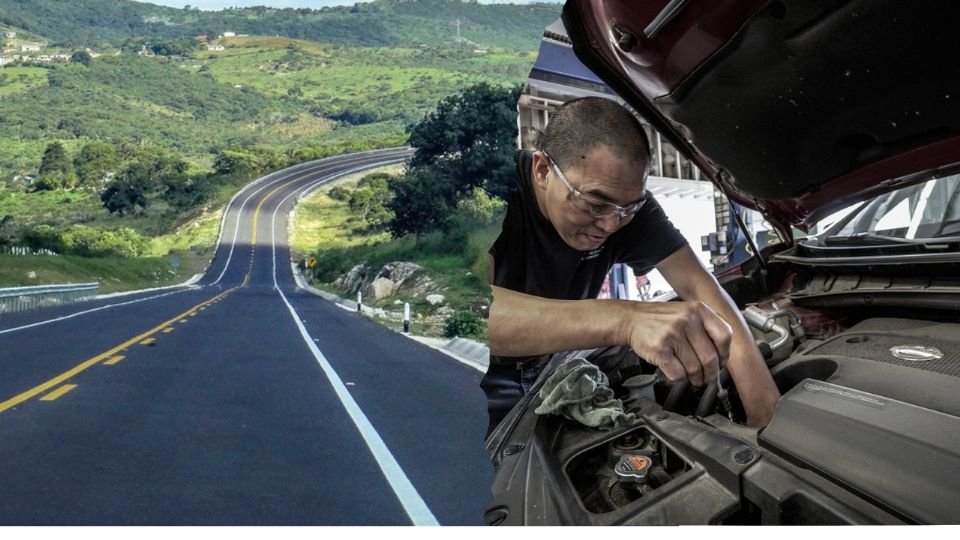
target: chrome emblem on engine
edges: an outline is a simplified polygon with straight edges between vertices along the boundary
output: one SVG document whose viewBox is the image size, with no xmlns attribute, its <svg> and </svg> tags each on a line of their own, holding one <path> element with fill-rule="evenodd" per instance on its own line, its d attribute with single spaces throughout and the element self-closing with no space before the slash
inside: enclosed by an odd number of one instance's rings
<svg viewBox="0 0 960 540">
<path fill-rule="evenodd" d="M 890 352 L 896 357 L 903 360 L 919 362 L 941 359 L 944 355 L 941 351 L 935 348 L 917 345 L 903 345 L 890 348 Z"/>
</svg>

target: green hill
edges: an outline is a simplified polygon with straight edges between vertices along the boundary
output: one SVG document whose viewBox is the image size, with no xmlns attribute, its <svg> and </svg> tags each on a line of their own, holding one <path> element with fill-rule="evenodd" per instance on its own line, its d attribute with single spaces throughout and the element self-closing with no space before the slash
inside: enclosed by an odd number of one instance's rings
<svg viewBox="0 0 960 540">
<path fill-rule="evenodd" d="M 194 53 L 190 58 L 140 57 L 129 52 L 95 58 L 86 66 L 80 63 L 0 68 L 0 182 L 17 173 L 34 173 L 47 142 L 59 139 L 72 151 L 88 140 L 153 144 L 208 167 L 218 151 L 226 147 L 267 146 L 281 152 L 311 146 L 334 145 L 362 139 L 369 146 L 396 145 L 404 140 L 405 126 L 422 118 L 440 99 L 472 83 L 518 84 L 526 77 L 534 58 L 530 52 L 476 52 L 470 47 L 376 48 L 325 44 L 281 38 L 227 38 L 224 51 Z"/>
<path fill-rule="evenodd" d="M 76 55 L 70 63 L 43 63 L 37 59 L 0 66 L 0 242 L 18 239 L 22 232 L 42 223 L 62 230 L 78 223 L 94 229 L 128 228 L 155 241 L 150 253 L 161 256 L 172 247 L 156 238 L 225 201 L 237 186 L 265 170 L 289 163 L 350 151 L 404 144 L 408 126 L 417 122 L 443 98 L 479 81 L 508 86 L 522 83 L 531 68 L 543 28 L 559 15 L 560 5 L 491 6 L 440 0 L 380 1 L 351 8 L 304 10 L 253 8 L 206 12 L 173 9 L 122 0 L 0 0 L 0 30 L 16 30 L 18 42 L 47 43 L 39 54 L 70 54 L 89 44 L 93 55 Z M 100 182 L 123 175 L 125 168 L 139 160 L 162 156 L 173 164 L 185 159 L 180 183 L 151 188 L 149 207 L 122 215 L 108 213 L 100 203 L 101 184 L 86 184 L 78 189 L 35 192 L 26 175 L 37 174 L 45 151 L 52 142 L 61 143 L 70 161 L 91 141 L 105 142 L 118 156 Z M 225 154 L 256 156 L 256 167 L 231 176 L 214 160 Z M 203 202 L 183 204 L 164 195 L 201 183 L 215 190 Z M 178 55 L 164 56 L 149 53 L 162 40 L 177 40 Z M 207 241 L 183 241 L 177 250 Z M 219 37 L 225 30 L 250 36 Z M 457 18 L 461 23 L 461 40 L 455 42 Z M 223 50 L 207 50 L 213 44 L 225 46 Z"/>
<path fill-rule="evenodd" d="M 273 35 L 306 40 L 364 46 L 406 46 L 451 44 L 457 38 L 457 20 L 460 20 L 460 37 L 483 47 L 495 46 L 515 51 L 535 49 L 542 29 L 558 17 L 558 4 L 504 5 L 488 5 L 456 0 L 383 0 L 346 7 L 323 8 L 319 10 L 263 7 L 235 8 L 214 12 L 172 8 L 124 0 L 0 0 L 0 24 L 42 35 L 56 43 L 72 46 L 103 47 L 106 43 L 117 47 L 126 39 L 135 36 L 166 39 L 226 32 L 241 34 Z"/>
</svg>

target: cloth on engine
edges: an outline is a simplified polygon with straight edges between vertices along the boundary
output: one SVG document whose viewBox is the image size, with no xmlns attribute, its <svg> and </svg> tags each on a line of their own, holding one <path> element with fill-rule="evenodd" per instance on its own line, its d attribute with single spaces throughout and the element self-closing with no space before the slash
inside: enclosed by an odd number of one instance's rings
<svg viewBox="0 0 960 540">
<path fill-rule="evenodd" d="M 538 414 L 558 414 L 592 428 L 607 430 L 637 421 L 634 413 L 625 413 L 621 400 L 614 398 L 614 392 L 608 385 L 607 376 L 595 365 L 583 358 L 576 358 L 557 368 L 544 383 L 539 393 L 543 403 L 534 411 Z"/>
</svg>

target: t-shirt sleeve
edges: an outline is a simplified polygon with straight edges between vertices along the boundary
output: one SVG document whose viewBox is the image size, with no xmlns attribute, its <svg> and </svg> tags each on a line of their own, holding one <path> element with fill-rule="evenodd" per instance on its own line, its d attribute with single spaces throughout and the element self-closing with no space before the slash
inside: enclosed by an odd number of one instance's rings
<svg viewBox="0 0 960 540">
<path fill-rule="evenodd" d="M 651 194 L 649 199 L 638 214 L 624 230 L 624 235 L 621 239 L 621 248 L 616 261 L 630 265 L 636 275 L 643 275 L 649 272 L 658 264 L 681 248 L 687 245 L 687 241 L 669 219 L 663 209 Z"/>
</svg>

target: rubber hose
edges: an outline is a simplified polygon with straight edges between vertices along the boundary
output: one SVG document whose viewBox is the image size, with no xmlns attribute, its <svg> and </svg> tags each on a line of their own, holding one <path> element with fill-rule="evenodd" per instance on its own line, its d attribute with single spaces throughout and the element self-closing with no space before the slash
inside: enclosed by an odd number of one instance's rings
<svg viewBox="0 0 960 540">
<path fill-rule="evenodd" d="M 682 397 L 687 391 L 690 386 L 688 379 L 675 384 L 671 389 L 663 406 L 665 410 L 672 412 L 676 412 L 676 410 L 678 403 Z"/>
</svg>

